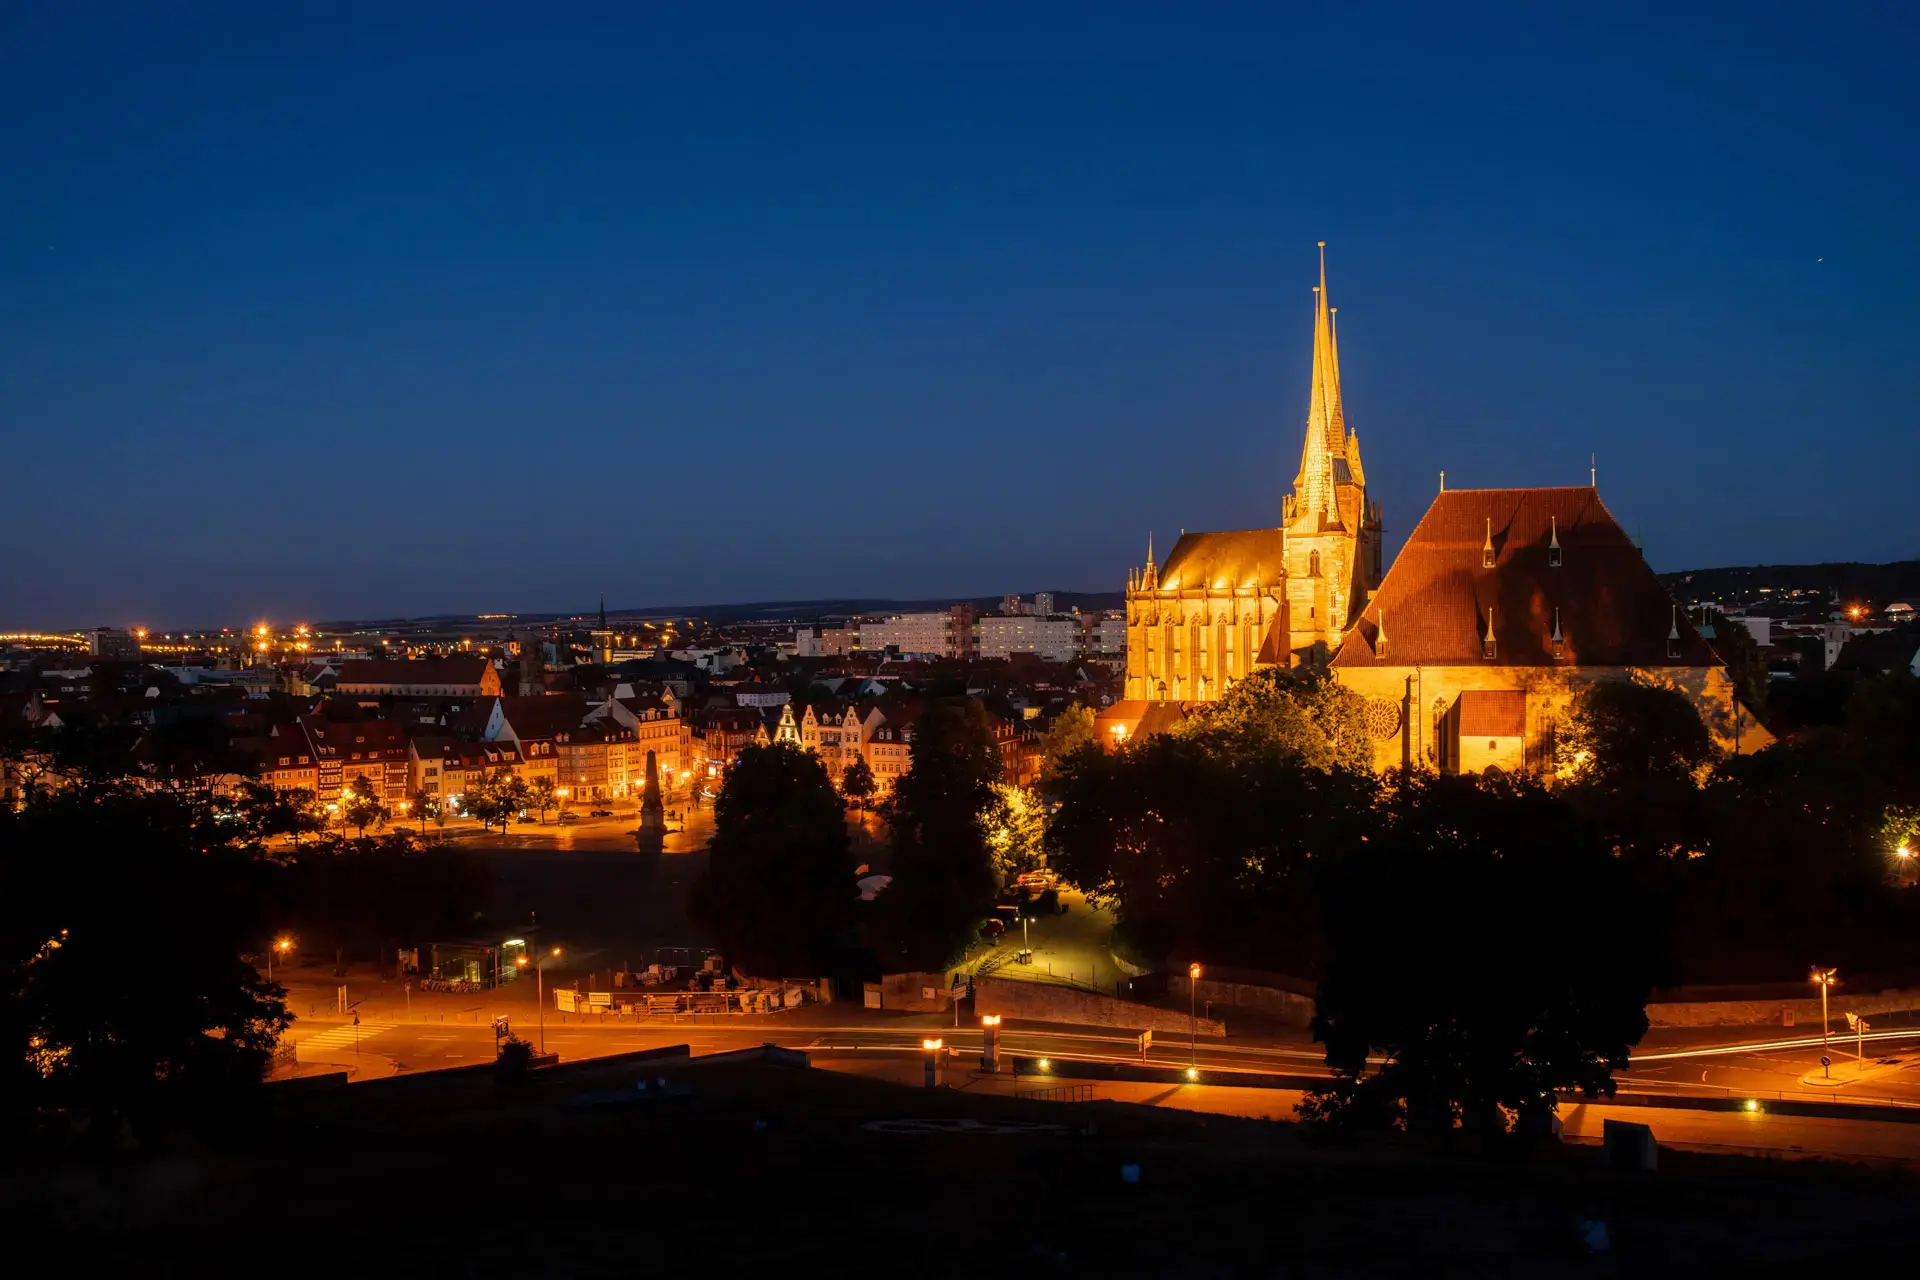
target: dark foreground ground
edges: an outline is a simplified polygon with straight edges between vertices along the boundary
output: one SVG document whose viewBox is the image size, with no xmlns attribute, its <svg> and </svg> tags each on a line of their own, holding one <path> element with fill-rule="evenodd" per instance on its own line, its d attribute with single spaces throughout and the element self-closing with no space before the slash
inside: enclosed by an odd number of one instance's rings
<svg viewBox="0 0 1920 1280">
<path fill-rule="evenodd" d="M 0 1224 L 16 1258 L 67 1259 L 61 1270 L 117 1275 L 580 1276 L 674 1275 L 1259 1277 L 1804 1275 L 1907 1259 L 1920 1231 L 1909 1208 L 1920 1182 L 1904 1171 L 1663 1152 L 1657 1173 L 1610 1172 L 1592 1147 L 1554 1148 L 1522 1160 L 1402 1139 L 1317 1147 L 1294 1126 L 1107 1103 L 1068 1104 L 928 1091 L 762 1061 L 598 1061 L 556 1070 L 518 1089 L 500 1089 L 487 1074 L 407 1077 L 320 1093 L 285 1092 L 227 1142 L 130 1156 L 106 1170 L 49 1156 L 0 1172 Z M 646 1077 L 688 1087 L 690 1096 L 583 1104 Z M 1577 1222 L 1606 1219 L 1613 1251 L 1584 1257 L 1570 1243 Z M 1122 1165 L 1138 1165 L 1138 1184 L 1123 1181 Z"/>
</svg>

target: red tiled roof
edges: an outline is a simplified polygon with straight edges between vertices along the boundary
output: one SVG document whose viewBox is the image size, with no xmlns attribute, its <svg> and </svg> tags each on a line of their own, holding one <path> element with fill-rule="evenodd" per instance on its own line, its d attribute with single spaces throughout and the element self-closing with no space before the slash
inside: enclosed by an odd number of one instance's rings
<svg viewBox="0 0 1920 1280">
<path fill-rule="evenodd" d="M 1524 737 L 1526 694 L 1521 691 L 1495 691 L 1469 690 L 1459 695 L 1459 735 L 1463 740 L 1477 738 Z"/>
<path fill-rule="evenodd" d="M 1714 666 L 1720 661 L 1666 592 L 1640 553 L 1591 487 L 1453 490 L 1437 495 L 1333 661 L 1335 668 L 1413 665 Z M 1557 609 L 1564 657 L 1556 662 L 1551 638 Z M 1495 650 L 1491 661 L 1482 653 L 1490 607 Z M 1549 566 L 1549 540 L 1557 535 L 1562 564 Z M 1669 657 L 1668 634 L 1678 621 L 1677 656 Z M 1493 567 L 1482 565 L 1490 529 Z M 1376 651 L 1384 621 L 1386 653 Z"/>
<path fill-rule="evenodd" d="M 583 695 L 572 693 L 553 695 L 508 696 L 499 699 L 506 722 L 516 738 L 548 739 L 577 732 L 585 720 L 589 708 Z"/>
<path fill-rule="evenodd" d="M 483 657 L 447 657 L 449 658 L 349 660 L 343 664 L 338 677 L 339 683 L 353 685 L 479 685 L 483 678 L 489 660 Z"/>
</svg>

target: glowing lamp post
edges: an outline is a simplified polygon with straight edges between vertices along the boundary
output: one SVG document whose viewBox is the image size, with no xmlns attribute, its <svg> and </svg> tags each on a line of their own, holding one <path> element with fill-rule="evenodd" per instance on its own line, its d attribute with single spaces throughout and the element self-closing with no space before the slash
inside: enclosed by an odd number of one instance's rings
<svg viewBox="0 0 1920 1280">
<path fill-rule="evenodd" d="M 931 1089 L 939 1087 L 943 1082 L 945 1049 L 943 1040 L 939 1038 L 926 1038 L 922 1042 L 925 1087 Z"/>
<path fill-rule="evenodd" d="M 981 1067 L 984 1072 L 997 1074 L 998 1064 L 998 1050 L 999 1030 L 1002 1019 L 998 1014 L 982 1016 L 981 1020 L 983 1031 L 983 1041 Z"/>
<path fill-rule="evenodd" d="M 267 981 L 272 982 L 274 956 L 277 951 L 282 959 L 283 963 L 293 944 L 292 939 L 284 934 L 274 940 L 269 949 L 267 959 Z"/>
<path fill-rule="evenodd" d="M 1828 996 L 1829 990 L 1837 981 L 1837 971 L 1832 968 L 1821 969 L 1817 967 L 1811 970 L 1809 980 L 1820 988 L 1822 1004 L 1823 1074 L 1830 1077 L 1829 1053 Z"/>
<path fill-rule="evenodd" d="M 1190 1056 L 1189 1079 L 1197 1073 L 1197 984 L 1203 972 L 1201 965 L 1196 962 L 1189 965 L 1190 1009 Z"/>
<path fill-rule="evenodd" d="M 545 1055 L 544 1038 L 544 963 L 533 964 L 536 974 L 536 989 L 539 1045 L 539 1053 Z M 516 959 L 517 966 L 523 969 L 529 965 L 529 958 L 523 954 Z M 562 955 L 562 949 L 556 946 L 551 949 L 550 957 L 558 957 Z"/>
</svg>

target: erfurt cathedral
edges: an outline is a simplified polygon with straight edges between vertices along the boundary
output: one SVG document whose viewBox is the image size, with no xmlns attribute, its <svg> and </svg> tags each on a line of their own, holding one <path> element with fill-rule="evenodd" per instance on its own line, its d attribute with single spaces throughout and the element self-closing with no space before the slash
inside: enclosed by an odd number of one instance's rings
<svg viewBox="0 0 1920 1280">
<path fill-rule="evenodd" d="M 1346 425 L 1341 398 L 1336 317 L 1327 289 L 1323 241 L 1319 284 L 1314 291 L 1311 392 L 1300 468 L 1274 528 L 1182 534 L 1162 564 L 1155 561 L 1150 538 L 1146 564 L 1128 575 L 1126 595 L 1127 631 L 1126 700 L 1209 702 L 1258 667 L 1326 663 L 1381 579 L 1381 524 L 1378 506 L 1368 499 L 1358 440 Z"/>
</svg>

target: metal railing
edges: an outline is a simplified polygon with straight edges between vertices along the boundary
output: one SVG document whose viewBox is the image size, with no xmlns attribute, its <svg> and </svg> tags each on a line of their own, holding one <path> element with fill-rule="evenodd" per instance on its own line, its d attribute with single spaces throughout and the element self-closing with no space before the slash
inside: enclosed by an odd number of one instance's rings
<svg viewBox="0 0 1920 1280">
<path fill-rule="evenodd" d="M 1015 1091 L 1015 1098 L 1039 1101 L 1068 1102 L 1088 1102 L 1093 1100 L 1093 1085 L 1083 1084 L 1066 1084 L 1036 1089 Z"/>
</svg>

